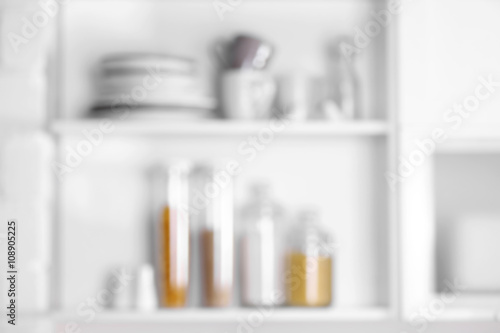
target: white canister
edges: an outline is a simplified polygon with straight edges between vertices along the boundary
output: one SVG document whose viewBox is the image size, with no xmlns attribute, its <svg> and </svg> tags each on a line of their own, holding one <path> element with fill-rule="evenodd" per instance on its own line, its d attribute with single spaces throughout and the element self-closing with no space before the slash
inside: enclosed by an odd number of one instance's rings
<svg viewBox="0 0 500 333">
<path fill-rule="evenodd" d="M 274 79 L 267 72 L 263 71 L 248 69 L 238 69 L 224 72 L 222 78 L 222 105 L 225 116 L 230 119 L 250 120 L 251 119 L 263 119 L 270 118 L 273 103 L 276 92 L 276 85 Z"/>
<path fill-rule="evenodd" d="M 278 107 L 286 114 L 288 118 L 295 120 L 305 120 L 310 117 L 314 107 L 313 102 L 313 80 L 310 76 L 300 73 L 295 73 L 281 76 L 279 80 L 278 99 Z"/>
</svg>

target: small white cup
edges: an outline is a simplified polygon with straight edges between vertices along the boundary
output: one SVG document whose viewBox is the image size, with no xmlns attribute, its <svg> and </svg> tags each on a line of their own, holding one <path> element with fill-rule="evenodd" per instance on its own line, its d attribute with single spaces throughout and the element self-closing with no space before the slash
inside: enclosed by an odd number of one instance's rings
<svg viewBox="0 0 500 333">
<path fill-rule="evenodd" d="M 148 264 L 144 264 L 138 267 L 136 275 L 137 276 L 135 288 L 134 302 L 134 306 L 137 310 L 144 311 L 149 311 L 154 310 L 158 308 L 158 301 L 156 289 L 155 278 L 155 274 L 154 270 L 152 266 Z"/>
<path fill-rule="evenodd" d="M 223 73 L 222 82 L 222 105 L 224 113 L 227 118 L 244 120 L 259 119 L 266 119 L 271 117 L 271 112 L 272 106 L 276 92 L 276 85 L 274 80 L 267 72 L 248 69 L 240 69 L 236 70 L 230 70 Z"/>
</svg>

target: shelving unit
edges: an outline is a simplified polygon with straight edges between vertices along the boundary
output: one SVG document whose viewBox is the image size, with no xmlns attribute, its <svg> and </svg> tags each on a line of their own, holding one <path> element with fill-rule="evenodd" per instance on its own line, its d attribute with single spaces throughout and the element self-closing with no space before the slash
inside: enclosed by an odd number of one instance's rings
<svg viewBox="0 0 500 333">
<path fill-rule="evenodd" d="M 148 242 L 145 236 L 147 209 L 147 190 L 143 172 L 160 157 L 181 157 L 198 160 L 203 159 L 234 158 L 242 164 L 245 171 L 237 180 L 236 198 L 238 207 L 245 196 L 246 185 L 263 177 L 270 178 L 278 199 L 294 213 L 294 209 L 304 204 L 316 204 L 322 211 L 323 221 L 341 243 L 341 250 L 334 258 L 334 305 L 324 308 L 276 308 L 264 320 L 266 326 L 277 325 L 279 330 L 288 325 L 316 325 L 319 330 L 327 331 L 333 325 L 365 324 L 393 325 L 399 316 L 398 291 L 396 196 L 388 190 L 383 173 L 393 164 L 396 153 L 396 121 L 391 87 L 394 73 L 386 72 L 387 64 L 394 60 L 394 27 L 390 27 L 359 56 L 356 66 L 361 75 L 363 111 L 356 120 L 343 122 L 312 120 L 305 122 L 291 122 L 273 135 L 275 139 L 251 162 L 237 149 L 245 139 L 273 126 L 271 119 L 248 122 L 221 120 L 206 120 L 195 122 L 176 122 L 167 120 L 111 119 L 113 128 L 83 161 L 57 185 L 58 194 L 56 231 L 60 253 L 55 255 L 57 273 L 54 278 L 55 305 L 52 317 L 58 328 L 72 321 L 84 325 L 89 332 L 118 329 L 122 331 L 143 325 L 151 329 L 193 331 L 202 322 L 215 331 L 231 327 L 256 314 L 258 309 L 238 307 L 238 299 L 234 300 L 235 307 L 224 309 L 191 308 L 174 310 L 166 309 L 145 313 L 131 311 L 99 312 L 88 325 L 76 311 L 80 302 L 100 288 L 107 269 L 118 262 L 136 263 L 148 260 Z M 323 48 L 329 39 L 342 33 L 351 34 L 353 24 L 361 24 L 370 18 L 370 11 L 385 7 L 385 1 L 366 0 L 357 2 L 328 1 L 247 1 L 224 22 L 220 22 L 211 4 L 201 1 L 171 1 L 121 2 L 118 10 L 113 2 L 75 1 L 65 7 L 60 20 L 59 53 L 59 94 L 54 103 L 59 108 L 47 127 L 57 141 L 57 160 L 64 163 L 68 147 L 74 148 L 87 137 L 82 132 L 98 129 L 103 120 L 85 118 L 92 96 L 92 85 L 87 74 L 103 54 L 135 48 L 163 52 L 174 50 L 197 56 L 204 82 L 213 82 L 213 60 L 208 51 L 213 41 L 240 31 L 249 31 L 272 41 L 278 50 L 272 66 L 275 75 L 289 72 L 301 64 L 320 77 L 324 71 Z M 154 31 L 187 31 L 184 39 L 163 37 Z M 109 26 L 124 27 L 129 33 L 119 37 Z M 297 26 L 296 15 L 312 23 Z M 92 246 L 83 254 L 80 250 L 90 242 Z M 76 200 L 76 191 L 84 200 Z M 156 43 L 161 38 L 165 38 L 164 43 Z M 85 41 L 80 40 L 85 30 Z"/>
</svg>

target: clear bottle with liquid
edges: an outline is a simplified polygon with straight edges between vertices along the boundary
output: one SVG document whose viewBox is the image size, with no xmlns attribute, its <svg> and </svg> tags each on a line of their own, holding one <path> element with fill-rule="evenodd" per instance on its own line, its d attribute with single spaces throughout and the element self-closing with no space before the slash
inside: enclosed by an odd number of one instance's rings
<svg viewBox="0 0 500 333">
<path fill-rule="evenodd" d="M 215 165 L 208 164 L 197 167 L 193 174 L 193 218 L 198 230 L 200 244 L 201 269 L 203 304 L 210 307 L 225 307 L 231 305 L 233 296 L 234 274 L 234 252 L 233 197 L 233 179 L 225 170 L 217 170 Z"/>
<path fill-rule="evenodd" d="M 189 235 L 188 188 L 189 166 L 187 162 L 176 161 L 164 166 L 159 166 L 153 171 L 154 203 L 155 216 L 157 221 L 156 235 L 158 236 L 158 268 L 160 296 L 161 305 L 165 307 L 186 307 L 189 284 Z"/>
</svg>

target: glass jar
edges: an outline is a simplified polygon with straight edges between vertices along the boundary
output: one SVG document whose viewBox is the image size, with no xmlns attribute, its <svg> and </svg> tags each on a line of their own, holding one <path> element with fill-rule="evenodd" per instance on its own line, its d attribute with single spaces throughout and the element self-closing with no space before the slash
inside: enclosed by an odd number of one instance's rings
<svg viewBox="0 0 500 333">
<path fill-rule="evenodd" d="M 161 305 L 167 307 L 186 307 L 189 278 L 189 238 L 188 187 L 189 164 L 179 161 L 155 169 L 153 175 L 155 210 L 159 221 L 158 228 L 160 254 L 158 271 L 160 283 Z"/>
<path fill-rule="evenodd" d="M 241 211 L 243 223 L 243 231 L 241 239 L 241 290 L 242 302 L 246 305 L 259 306 L 264 305 L 268 306 L 279 305 L 283 297 L 282 276 L 283 267 L 282 263 L 284 254 L 278 237 L 280 233 L 278 229 L 282 218 L 282 209 L 274 203 L 270 191 L 270 185 L 265 184 L 255 184 L 252 189 L 252 199 Z"/>
<path fill-rule="evenodd" d="M 336 110 L 340 109 L 341 115 L 334 115 L 329 112 L 325 115 L 335 121 L 338 116 L 342 120 L 359 118 L 361 113 L 360 102 L 360 82 L 358 74 L 355 69 L 356 54 L 348 54 L 344 48 L 349 42 L 350 36 L 341 36 L 330 44 L 328 53 L 329 57 L 327 73 L 329 89 L 327 99 L 337 107 L 333 108 Z"/>
<path fill-rule="evenodd" d="M 331 303 L 332 293 L 332 238 L 330 234 L 320 226 L 317 212 L 314 210 L 306 210 L 299 213 L 298 223 L 292 230 L 289 240 L 289 249 L 286 261 L 286 288 L 287 304 L 294 306 L 326 306 Z"/>
<path fill-rule="evenodd" d="M 193 175 L 194 189 L 192 216 L 199 230 L 202 273 L 203 302 L 205 306 L 218 307 L 230 306 L 233 295 L 234 238 L 233 215 L 233 178 L 224 170 L 218 171 L 214 165 L 204 165 L 196 168 Z"/>
</svg>

